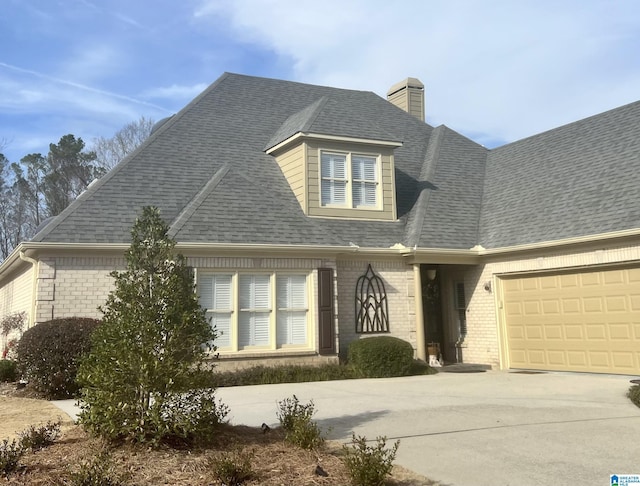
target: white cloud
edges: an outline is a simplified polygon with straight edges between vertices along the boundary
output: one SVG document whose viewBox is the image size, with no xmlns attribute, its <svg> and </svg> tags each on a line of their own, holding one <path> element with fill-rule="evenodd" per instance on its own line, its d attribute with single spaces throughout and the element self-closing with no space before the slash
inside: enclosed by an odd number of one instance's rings
<svg viewBox="0 0 640 486">
<path fill-rule="evenodd" d="M 208 0 L 202 2 L 194 15 L 196 21 L 227 23 L 239 41 L 260 46 L 292 60 L 294 76 L 300 81 L 374 91 L 383 96 L 392 84 L 408 76 L 419 77 L 426 86 L 427 120 L 435 125 L 443 123 L 489 143 L 493 140 L 510 141 L 637 99 L 640 82 L 640 65 L 635 61 L 640 43 L 640 4 L 632 0 L 613 2 L 602 0 L 537 1 L 533 2 L 453 0 L 446 2 L 405 1 L 401 3 L 364 0 L 287 1 L 237 0 L 226 2 Z"/>
<path fill-rule="evenodd" d="M 199 83 L 190 86 L 182 85 L 178 85 L 174 84 L 170 86 L 153 88 L 145 91 L 142 93 L 141 97 L 146 98 L 165 99 L 183 101 L 188 101 L 202 92 L 208 85 L 204 83 Z"/>
</svg>

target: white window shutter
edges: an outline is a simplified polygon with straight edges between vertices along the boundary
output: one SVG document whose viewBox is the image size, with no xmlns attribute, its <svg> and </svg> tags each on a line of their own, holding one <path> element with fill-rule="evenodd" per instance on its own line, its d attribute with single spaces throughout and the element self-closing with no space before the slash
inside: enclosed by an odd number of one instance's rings
<svg viewBox="0 0 640 486">
<path fill-rule="evenodd" d="M 254 313 L 252 317 L 253 317 L 253 321 L 254 345 L 261 346 L 265 346 L 269 344 L 269 313 L 263 312 L 258 313 Z"/>
<path fill-rule="evenodd" d="M 223 348 L 230 347 L 232 342 L 231 337 L 231 313 L 208 313 L 207 317 L 211 317 L 211 325 L 214 326 L 218 333 L 218 337 L 215 341 L 216 346 Z"/>
<path fill-rule="evenodd" d="M 291 335 L 290 340 L 291 344 L 297 344 L 301 345 L 307 343 L 307 313 L 302 311 L 298 312 L 292 312 L 290 315 L 290 321 Z"/>
<path fill-rule="evenodd" d="M 271 310 L 270 275 L 239 275 L 239 301 L 240 309 L 238 321 L 238 341 L 239 347 L 252 346 L 264 346 L 269 345 L 270 339 L 270 312 Z"/>
<path fill-rule="evenodd" d="M 209 275 L 202 275 L 198 277 L 197 288 L 199 296 L 199 301 L 201 306 L 205 309 L 213 309 L 213 276 Z"/>
<path fill-rule="evenodd" d="M 278 307 L 277 320 L 277 333 L 276 337 L 278 346 L 289 344 L 297 344 L 302 345 L 307 343 L 307 293 L 306 276 L 302 275 L 291 275 L 277 277 L 277 303 Z"/>
<path fill-rule="evenodd" d="M 252 345 L 251 315 L 247 312 L 240 312 L 238 318 L 238 342 L 239 348 L 241 348 Z"/>
<path fill-rule="evenodd" d="M 213 309 L 220 310 L 230 310 L 232 307 L 232 275 L 215 275 L 213 279 L 213 294 L 214 296 Z"/>
</svg>

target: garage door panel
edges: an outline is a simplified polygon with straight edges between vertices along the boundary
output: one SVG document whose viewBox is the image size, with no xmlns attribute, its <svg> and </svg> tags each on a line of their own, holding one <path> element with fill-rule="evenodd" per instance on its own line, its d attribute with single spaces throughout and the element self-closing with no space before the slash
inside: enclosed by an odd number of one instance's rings
<svg viewBox="0 0 640 486">
<path fill-rule="evenodd" d="M 588 353 L 590 366 L 600 368 L 609 368 L 609 357 L 608 353 L 604 352 L 598 352 L 592 351 Z"/>
<path fill-rule="evenodd" d="M 627 273 L 629 282 L 632 283 L 640 283 L 640 268 L 634 268 L 632 269 L 628 269 Z"/>
<path fill-rule="evenodd" d="M 598 273 L 584 273 L 579 275 L 580 287 L 600 286 L 600 277 Z"/>
<path fill-rule="evenodd" d="M 637 362 L 634 358 L 634 352 L 613 352 L 612 355 L 613 365 L 617 368 L 624 368 L 632 372 L 637 365 Z"/>
<path fill-rule="evenodd" d="M 571 313 L 581 313 L 581 304 L 580 299 L 576 298 L 561 298 L 562 306 L 562 310 L 564 314 Z"/>
<path fill-rule="evenodd" d="M 555 299 L 551 300 L 547 299 L 542 301 L 542 310 L 543 314 L 547 315 L 554 314 L 560 314 L 561 310 L 560 299 Z"/>
<path fill-rule="evenodd" d="M 629 303 L 628 305 L 627 297 L 623 295 L 617 295 L 613 296 L 606 297 L 606 309 L 608 313 L 615 312 L 627 312 L 629 308 Z"/>
<path fill-rule="evenodd" d="M 587 313 L 591 313 L 595 312 L 600 313 L 603 311 L 603 299 L 600 297 L 587 297 L 582 299 L 582 304 L 583 311 Z"/>
<path fill-rule="evenodd" d="M 526 315 L 533 316 L 541 314 L 540 309 L 540 302 L 538 301 L 525 301 L 523 307 L 525 316 Z"/>
<path fill-rule="evenodd" d="M 607 285 L 616 284 L 620 284 L 625 283 L 625 270 L 610 270 L 602 274 L 604 278 L 603 279 L 604 284 Z"/>
<path fill-rule="evenodd" d="M 564 351 L 547 351 L 547 360 L 551 365 L 565 367 L 566 365 L 566 359 Z"/>
<path fill-rule="evenodd" d="M 587 356 L 586 352 L 582 351 L 568 351 L 567 354 L 568 367 L 580 367 L 584 368 L 587 364 Z"/>
<path fill-rule="evenodd" d="M 555 325 L 549 324 L 544 326 L 544 338 L 547 340 L 554 340 L 563 341 L 563 331 L 561 325 Z"/>
<path fill-rule="evenodd" d="M 566 340 L 576 340 L 581 341 L 584 339 L 583 330 L 583 325 L 564 325 L 565 336 Z"/>
<path fill-rule="evenodd" d="M 610 323 L 608 327 L 609 333 L 609 340 L 615 340 L 628 341 L 632 339 L 631 325 L 626 323 Z"/>
<path fill-rule="evenodd" d="M 560 280 L 561 288 L 575 288 L 579 286 L 579 282 L 578 275 L 572 274 L 565 274 L 560 276 Z"/>
<path fill-rule="evenodd" d="M 593 271 L 565 272 L 504 279 L 502 288 L 504 301 L 506 334 L 510 366 L 523 368 L 637 374 L 640 370 L 640 268 L 615 268 Z"/>
<path fill-rule="evenodd" d="M 544 365 L 546 361 L 545 356 L 545 351 L 541 349 L 534 349 L 528 351 L 528 358 L 529 362 L 535 365 Z"/>
</svg>

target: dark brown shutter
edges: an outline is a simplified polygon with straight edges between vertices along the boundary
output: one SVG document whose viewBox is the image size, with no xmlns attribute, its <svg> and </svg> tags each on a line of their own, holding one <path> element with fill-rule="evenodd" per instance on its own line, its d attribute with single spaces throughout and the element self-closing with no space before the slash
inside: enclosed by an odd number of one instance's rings
<svg viewBox="0 0 640 486">
<path fill-rule="evenodd" d="M 318 268 L 318 292 L 319 314 L 318 324 L 319 330 L 319 353 L 324 355 L 335 354 L 335 336 L 333 312 L 334 293 L 333 284 L 333 269 L 327 268 Z"/>
</svg>

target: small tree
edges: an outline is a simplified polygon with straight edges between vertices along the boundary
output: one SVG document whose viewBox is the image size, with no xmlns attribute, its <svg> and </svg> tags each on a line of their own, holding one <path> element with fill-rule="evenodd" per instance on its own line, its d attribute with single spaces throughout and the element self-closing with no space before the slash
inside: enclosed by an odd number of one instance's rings
<svg viewBox="0 0 640 486">
<path fill-rule="evenodd" d="M 174 255 L 175 242 L 167 236 L 168 228 L 156 208 L 146 207 L 132 229 L 132 243 L 126 254 L 127 271 L 112 273 L 116 287 L 101 310 L 104 314 L 102 325 L 94 332 L 92 351 L 82 362 L 78 376 L 79 382 L 83 385 L 80 420 L 88 429 L 108 439 L 124 438 L 132 441 L 157 443 L 165 439 L 192 440 L 211 432 L 227 413 L 226 407 L 215 402 L 214 389 L 202 387 L 207 350 L 215 351 L 214 341 L 216 333 L 209 324 L 197 299 L 192 274 L 183 255 Z"/>
</svg>

